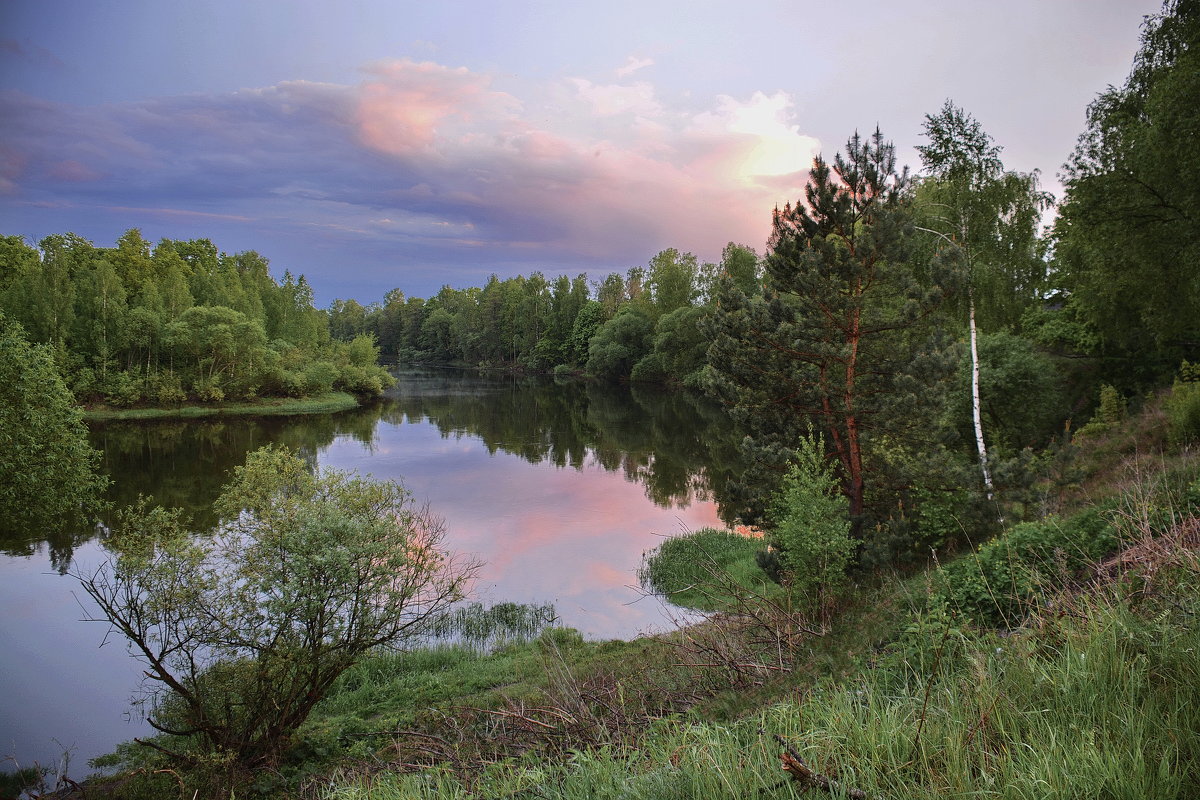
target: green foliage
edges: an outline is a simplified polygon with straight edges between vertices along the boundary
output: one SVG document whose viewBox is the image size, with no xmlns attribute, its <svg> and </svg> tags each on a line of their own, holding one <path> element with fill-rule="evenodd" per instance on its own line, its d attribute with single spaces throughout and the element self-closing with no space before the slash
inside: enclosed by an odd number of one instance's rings
<svg viewBox="0 0 1200 800">
<path fill-rule="evenodd" d="M 610 320 L 603 324 L 589 342 L 588 372 L 609 379 L 617 379 L 630 375 L 634 367 L 650 350 L 654 322 L 644 313 L 633 307 L 626 307 Z"/>
<path fill-rule="evenodd" d="M 1118 531 L 1103 508 L 1092 508 L 1063 520 L 1051 518 L 1045 521 L 1020 523 L 993 540 L 941 568 L 939 572 L 937 596 L 952 609 L 982 624 L 1016 624 L 1037 607 L 1043 597 L 1073 578 L 1080 569 L 1112 553 L 1121 541 Z"/>
<path fill-rule="evenodd" d="M 116 555 L 94 572 L 77 576 L 107 622 L 120 632 L 157 686 L 151 724 L 177 741 L 159 740 L 156 746 L 174 755 L 179 767 L 192 763 L 198 754 L 232 764 L 230 773 L 279 763 L 294 733 L 339 675 L 374 648 L 402 645 L 421 633 L 461 596 L 475 565 L 452 558 L 440 548 L 443 526 L 394 482 L 376 482 L 338 471 L 310 472 L 304 461 L 284 450 L 264 449 L 251 453 L 215 505 L 225 520 L 211 537 L 190 537 L 179 515 L 142 504 L 124 514 L 111 543 Z"/>
<path fill-rule="evenodd" d="M 1179 374 L 1166 401 L 1166 410 L 1168 418 L 1169 434 L 1171 441 L 1177 445 L 1186 445 L 1200 439 L 1200 363 L 1193 364 L 1186 361 L 1181 365 Z"/>
<path fill-rule="evenodd" d="M 1125 399 L 1116 388 L 1108 384 L 1101 384 L 1099 391 L 1099 405 L 1091 420 L 1077 431 L 1076 435 L 1084 437 L 1100 434 L 1119 425 L 1127 418 L 1127 404 Z"/>
<path fill-rule="evenodd" d="M 1200 358 L 1200 287 L 1194 266 L 1200 251 L 1200 105 L 1194 101 L 1200 93 L 1200 8 L 1194 0 L 1165 0 L 1161 13 L 1145 20 L 1139 49 L 1125 84 L 1105 90 L 1087 109 L 1087 126 L 1065 168 L 1066 195 L 1055 226 L 1057 268 L 1079 317 L 1097 333 L 1094 354 L 1104 357 L 1102 377 L 1126 390 L 1165 378 L 1180 360 Z"/>
<path fill-rule="evenodd" d="M 971 504 L 969 493 L 961 489 L 948 492 L 935 492 L 919 488 L 912 493 L 915 507 L 916 540 L 918 547 L 913 549 L 941 551 L 951 549 L 963 538 L 965 525 L 977 522 L 970 518 Z"/>
<path fill-rule="evenodd" d="M 1001 149 L 972 116 L 948 100 L 937 114 L 926 115 L 924 129 L 929 144 L 917 147 L 929 177 L 921 181 L 917 202 L 921 227 L 938 235 L 934 247 L 946 247 L 948 237 L 963 253 L 970 291 L 958 297 L 964 323 L 969 304 L 974 306 L 979 325 L 988 330 L 1016 324 L 1024 311 L 1042 298 L 1047 270 L 1038 233 L 1041 214 L 1051 206 L 1054 198 L 1038 189 L 1038 174 L 1006 171 L 1000 157 Z"/>
<path fill-rule="evenodd" d="M 961 282 L 962 266 L 957 250 L 927 262 L 914 262 L 912 211 L 907 170 L 897 170 L 894 146 L 877 131 L 870 137 L 853 136 L 831 166 L 818 157 L 809 178 L 805 200 L 775 212 L 763 295 L 744 293 L 732 278 L 720 280 L 715 311 L 703 327 L 712 340 L 708 355 L 712 389 L 750 429 L 752 446 L 763 454 L 752 482 L 771 490 L 780 477 L 771 475 L 777 455 L 796 445 L 810 421 L 815 421 L 837 459 L 838 475 L 857 534 L 866 533 L 869 476 L 864 465 L 877 443 L 883 446 L 888 438 L 908 440 L 921 437 L 920 423 L 934 413 L 941 394 L 935 389 L 948 369 L 947 344 L 937 333 L 938 309 Z"/>
<path fill-rule="evenodd" d="M 772 524 L 769 537 L 781 579 L 795 597 L 819 609 L 842 585 L 858 545 L 851 536 L 848 500 L 842 493 L 831 466 L 825 457 L 823 443 L 819 438 L 809 436 L 802 440 L 796 450 L 795 462 L 784 480 L 771 512 Z"/>
<path fill-rule="evenodd" d="M 45 527 L 66 525 L 97 509 L 105 481 L 96 474 L 100 454 L 89 446 L 82 419 L 47 347 L 28 344 L 20 326 L 0 313 L 0 533 L 11 535 L 23 531 L 28 536 Z"/>
<path fill-rule="evenodd" d="M 997 448 L 992 457 L 1029 446 L 1042 447 L 1062 428 L 1066 400 L 1062 372 L 1050 357 L 1036 349 L 1028 339 L 1006 332 L 979 335 L 981 416 L 990 449 Z M 972 428 L 971 365 L 969 354 L 964 352 L 954 386 L 947 399 L 947 409 L 953 416 L 953 427 L 963 441 L 974 441 Z"/>
<path fill-rule="evenodd" d="M 701 328 L 701 322 L 709 312 L 703 307 L 683 306 L 662 316 L 656 322 L 651 354 L 637 364 L 631 377 L 635 380 L 643 379 L 640 375 L 650 363 L 661 381 L 688 386 L 697 386 L 699 372 L 705 365 L 709 342 Z"/>
<path fill-rule="evenodd" d="M 392 383 L 388 374 L 377 366 L 378 352 L 369 330 L 347 334 L 346 315 L 333 315 L 346 341 L 330 342 L 328 317 L 312 307 L 312 292 L 305 279 L 286 272 L 281 283 L 271 278 L 264 258 L 252 252 L 224 255 L 206 240 L 183 242 L 165 240 L 153 248 L 136 229 L 124 233 L 114 248 L 99 248 L 72 234 L 45 238 L 40 254 L 15 236 L 0 239 L 0 310 L 30 326 L 35 341 L 50 343 L 69 383 L 84 402 L 101 401 L 124 408 L 143 404 L 176 405 L 191 399 L 214 404 L 226 399 L 251 400 L 261 396 L 301 396 L 341 388 L 366 396 L 378 396 Z M 333 364 L 333 373 L 319 371 L 308 381 L 303 373 L 314 362 Z M 369 310 L 356 305 L 365 325 Z"/>
<path fill-rule="evenodd" d="M 641 587 L 660 595 L 676 606 L 707 611 L 719 611 L 730 602 L 729 587 L 734 586 L 758 592 L 767 590 L 767 575 L 757 566 L 756 555 L 762 550 L 763 541 L 730 531 L 708 528 L 688 534 L 669 538 L 644 557 L 638 576 Z"/>
</svg>

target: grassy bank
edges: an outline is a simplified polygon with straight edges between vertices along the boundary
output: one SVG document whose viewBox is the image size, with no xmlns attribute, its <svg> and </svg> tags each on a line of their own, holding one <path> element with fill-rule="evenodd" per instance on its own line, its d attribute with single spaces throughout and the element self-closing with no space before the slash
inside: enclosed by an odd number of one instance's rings
<svg viewBox="0 0 1200 800">
<path fill-rule="evenodd" d="M 830 796 L 902 799 L 976 797 L 1017 798 L 1082 797 L 1183 798 L 1200 794 L 1200 633 L 1191 621 L 1197 608 L 1195 571 L 1151 610 L 1131 605 L 1128 598 L 1105 592 L 1075 598 L 1063 614 L 1037 618 L 1037 626 L 1013 636 L 964 631 L 947 618 L 919 616 L 905 635 L 851 676 L 816 679 L 736 722 L 723 724 L 685 716 L 658 724 L 633 747 L 609 746 L 586 750 L 554 763 L 535 756 L 513 758 L 466 776 L 449 764 L 414 775 L 395 770 L 351 780 L 325 796 L 339 800 L 397 800 L 404 798 L 528 797 L 551 798 L 738 798 L 799 796 L 805 784 L 779 768 L 785 747 L 834 788 Z"/>
<path fill-rule="evenodd" d="M 156 419 L 243 415 L 276 416 L 302 414 L 329 413 L 355 408 L 359 405 L 358 399 L 350 394 L 342 392 L 332 392 L 316 396 L 300 398 L 264 398 L 254 401 L 213 403 L 201 405 L 186 405 L 168 407 L 123 408 L 101 405 L 84 408 L 84 420 L 92 421 Z"/>
</svg>

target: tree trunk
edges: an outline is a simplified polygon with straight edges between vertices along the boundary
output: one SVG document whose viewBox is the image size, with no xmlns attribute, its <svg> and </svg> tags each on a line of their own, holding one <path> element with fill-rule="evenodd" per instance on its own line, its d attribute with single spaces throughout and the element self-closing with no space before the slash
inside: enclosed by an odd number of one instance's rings
<svg viewBox="0 0 1200 800">
<path fill-rule="evenodd" d="M 972 388 L 973 420 L 980 465 L 986 493 L 989 503 L 994 502 L 994 489 L 989 470 L 981 416 L 980 381 L 980 369 L 977 342 L 977 331 L 975 319 L 975 310 L 972 293 L 969 297 L 969 321 L 970 343 L 972 366 Z"/>
</svg>

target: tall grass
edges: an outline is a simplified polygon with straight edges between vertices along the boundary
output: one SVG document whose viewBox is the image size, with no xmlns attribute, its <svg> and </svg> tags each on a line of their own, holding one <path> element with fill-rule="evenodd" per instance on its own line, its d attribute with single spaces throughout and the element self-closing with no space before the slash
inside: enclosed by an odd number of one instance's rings
<svg viewBox="0 0 1200 800">
<path fill-rule="evenodd" d="M 591 751 L 557 764 L 511 760 L 466 780 L 436 769 L 420 775 L 387 774 L 328 793 L 329 800 L 478 797 L 599 798 L 707 798 L 794 797 L 800 790 L 778 768 L 779 747 L 760 732 L 780 735 L 817 771 L 879 799 L 984 797 L 1029 800 L 1058 797 L 1121 798 L 1188 798 L 1200 795 L 1200 631 L 1195 624 L 1197 582 L 1192 574 L 1185 589 L 1148 618 L 1113 597 L 1076 598 L 1067 613 L 1041 619 L 1039 629 L 1011 637 L 964 633 L 947 618 L 926 619 L 879 661 L 848 681 L 820 680 L 802 695 L 729 726 L 664 721 L 637 749 Z"/>
</svg>

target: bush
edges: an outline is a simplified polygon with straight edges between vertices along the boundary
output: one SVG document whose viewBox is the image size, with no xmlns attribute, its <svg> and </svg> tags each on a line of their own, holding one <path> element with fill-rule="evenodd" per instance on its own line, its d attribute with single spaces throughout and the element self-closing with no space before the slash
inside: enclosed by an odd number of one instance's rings
<svg viewBox="0 0 1200 800">
<path fill-rule="evenodd" d="M 175 405 L 182 404 L 187 398 L 186 393 L 183 389 L 181 379 L 173 372 L 158 373 L 153 379 L 147 381 L 147 388 L 151 393 L 156 402 L 163 405 Z"/>
<path fill-rule="evenodd" d="M 340 375 L 334 387 L 351 393 L 377 396 L 383 393 L 384 387 L 379 377 L 366 368 L 351 364 L 342 367 Z"/>
<path fill-rule="evenodd" d="M 218 381 L 215 377 L 197 379 L 193 384 L 193 393 L 201 402 L 222 402 L 225 398 L 225 394 Z"/>
<path fill-rule="evenodd" d="M 334 382 L 339 378 L 339 370 L 332 363 L 325 361 L 317 361 L 304 370 L 304 395 L 317 395 L 331 392 Z"/>
<path fill-rule="evenodd" d="M 128 406 L 138 402 L 143 398 L 143 383 L 135 374 L 123 371 L 111 371 L 103 382 L 101 389 L 107 402 L 119 406 Z"/>
<path fill-rule="evenodd" d="M 1170 440 L 1173 444 L 1180 445 L 1190 444 L 1200 438 L 1200 364 L 1194 364 L 1184 361 L 1181 367 L 1179 376 L 1175 381 L 1171 393 L 1166 402 L 1166 407 Z"/>
<path fill-rule="evenodd" d="M 851 536 L 848 501 L 841 491 L 831 465 L 825 459 L 820 437 L 809 436 L 803 439 L 796 452 L 796 462 L 784 480 L 770 514 L 773 524 L 770 537 L 781 580 L 791 588 L 794 595 L 819 607 L 830 593 L 840 587 L 858 545 Z"/>
<path fill-rule="evenodd" d="M 1127 415 L 1127 403 L 1115 387 L 1104 383 L 1100 388 L 1099 399 L 1099 407 L 1089 422 L 1077 431 L 1076 436 L 1085 437 L 1104 433 L 1123 422 Z"/>
<path fill-rule="evenodd" d="M 1098 561 L 1118 548 L 1121 539 L 1110 519 L 1112 505 L 1087 510 L 1062 521 L 1053 518 L 1040 522 L 1022 522 L 977 550 L 939 569 L 936 597 L 980 624 L 1004 624 L 1012 626 L 1036 607 L 1043 592 L 1050 591 L 1072 579 L 1084 567 Z"/>
<path fill-rule="evenodd" d="M 767 576 L 755 564 L 755 556 L 762 548 L 761 540 L 722 530 L 706 528 L 696 532 L 670 538 L 645 557 L 638 573 L 640 583 L 647 590 L 663 596 L 670 602 L 681 607 L 707 611 L 718 611 L 728 599 L 723 588 L 731 582 L 744 588 L 759 589 L 767 582 Z"/>
</svg>

